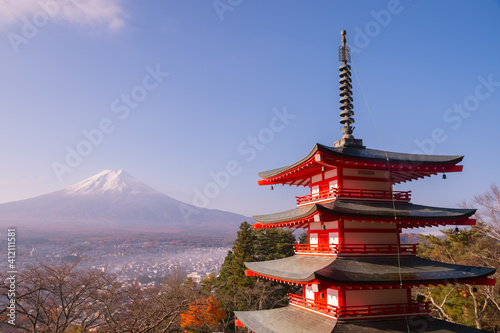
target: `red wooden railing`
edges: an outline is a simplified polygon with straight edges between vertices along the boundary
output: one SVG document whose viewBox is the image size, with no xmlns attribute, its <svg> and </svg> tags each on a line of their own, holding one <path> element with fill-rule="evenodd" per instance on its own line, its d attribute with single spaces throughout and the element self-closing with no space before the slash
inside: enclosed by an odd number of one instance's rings
<svg viewBox="0 0 500 333">
<path fill-rule="evenodd" d="M 334 317 L 338 317 L 339 313 L 339 307 L 322 303 L 318 303 L 311 300 L 307 299 L 300 295 L 292 294 L 288 294 L 290 304 L 317 311 L 321 313 L 329 315 Z"/>
<path fill-rule="evenodd" d="M 410 254 L 415 255 L 417 252 L 417 248 L 418 244 L 400 244 L 399 246 L 396 244 L 335 244 L 325 245 L 303 244 L 294 244 L 295 252 L 296 254 L 305 253 L 338 254 L 368 254 L 372 255 L 383 254 L 405 254 Z"/>
<path fill-rule="evenodd" d="M 356 189 L 343 189 L 333 188 L 316 193 L 298 197 L 295 198 L 298 206 L 318 201 L 335 198 L 364 199 L 368 199 L 386 201 L 391 201 L 393 200 L 401 202 L 410 202 L 411 191 L 398 191 L 378 190 Z"/>
<path fill-rule="evenodd" d="M 306 299 L 300 295 L 288 294 L 290 304 L 312 310 L 337 318 L 348 318 L 361 317 L 382 316 L 399 315 L 412 314 L 430 314 L 429 302 L 425 302 L 413 301 L 409 303 L 389 304 L 366 305 L 362 306 L 346 306 L 340 307 L 316 302 Z"/>
</svg>

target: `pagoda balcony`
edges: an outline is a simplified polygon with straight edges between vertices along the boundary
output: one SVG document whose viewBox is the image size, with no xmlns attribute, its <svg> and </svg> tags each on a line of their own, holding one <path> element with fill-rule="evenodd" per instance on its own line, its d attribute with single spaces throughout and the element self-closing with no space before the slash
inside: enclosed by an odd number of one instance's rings
<svg viewBox="0 0 500 333">
<path fill-rule="evenodd" d="M 430 314 L 430 303 L 428 302 L 413 301 L 409 303 L 387 304 L 368 305 L 356 306 L 344 306 L 340 307 L 317 302 L 307 299 L 300 295 L 290 294 L 288 295 L 290 305 L 319 313 L 340 320 L 383 317 L 393 317 L 418 314 L 419 315 Z"/>
<path fill-rule="evenodd" d="M 337 255 L 369 255 L 373 256 L 380 255 L 404 255 L 416 255 L 418 244 L 399 244 L 401 245 L 393 244 L 334 244 L 326 245 L 304 244 L 294 244 L 295 254 L 314 254 Z"/>
<path fill-rule="evenodd" d="M 396 191 L 380 190 L 358 189 L 345 189 L 334 188 L 322 191 L 316 193 L 298 197 L 296 196 L 297 207 L 315 203 L 328 201 L 339 198 L 340 199 L 385 201 L 410 202 L 411 191 Z"/>
</svg>

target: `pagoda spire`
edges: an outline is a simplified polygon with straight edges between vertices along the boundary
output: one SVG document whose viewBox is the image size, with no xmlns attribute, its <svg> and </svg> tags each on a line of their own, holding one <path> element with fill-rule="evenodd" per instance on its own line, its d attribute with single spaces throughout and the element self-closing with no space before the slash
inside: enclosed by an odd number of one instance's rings
<svg viewBox="0 0 500 333">
<path fill-rule="evenodd" d="M 354 113 L 353 108 L 352 87 L 351 82 L 352 82 L 350 69 L 352 68 L 347 63 L 351 61 L 351 57 L 350 50 L 347 44 L 346 37 L 346 31 L 343 29 L 341 33 L 342 37 L 342 44 L 339 48 L 339 60 L 343 64 L 339 67 L 340 99 L 340 114 L 341 118 L 340 123 L 344 125 L 341 129 L 343 135 L 341 140 L 335 142 L 334 146 L 362 146 L 362 140 L 355 139 L 352 134 L 355 127 L 351 126 L 355 121 L 353 117 Z"/>
</svg>

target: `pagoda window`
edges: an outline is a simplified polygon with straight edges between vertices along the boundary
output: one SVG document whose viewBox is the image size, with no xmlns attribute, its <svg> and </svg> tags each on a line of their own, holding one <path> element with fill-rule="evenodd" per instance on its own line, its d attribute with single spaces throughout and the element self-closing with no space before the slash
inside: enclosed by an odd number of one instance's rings
<svg viewBox="0 0 500 333">
<path fill-rule="evenodd" d="M 309 239 L 311 247 L 317 247 L 318 243 L 318 233 L 310 233 L 310 239 Z"/>
<path fill-rule="evenodd" d="M 337 232 L 330 232 L 329 235 L 329 245 L 335 244 L 339 244 L 339 233 Z"/>
<path fill-rule="evenodd" d="M 312 186 L 311 190 L 311 194 L 313 197 L 313 198 L 318 196 L 320 191 L 320 186 L 318 185 L 314 185 L 316 186 Z"/>
<path fill-rule="evenodd" d="M 338 183 L 337 179 L 330 181 L 329 183 L 329 187 L 330 191 L 332 189 L 338 188 Z"/>
<path fill-rule="evenodd" d="M 304 295 L 306 299 L 314 300 L 314 292 L 312 286 L 307 285 L 306 287 L 305 285 L 304 291 L 305 295 Z"/>
<path fill-rule="evenodd" d="M 327 289 L 327 303 L 328 305 L 337 306 L 339 305 L 338 298 L 338 290 L 329 288 L 331 289 Z"/>
</svg>

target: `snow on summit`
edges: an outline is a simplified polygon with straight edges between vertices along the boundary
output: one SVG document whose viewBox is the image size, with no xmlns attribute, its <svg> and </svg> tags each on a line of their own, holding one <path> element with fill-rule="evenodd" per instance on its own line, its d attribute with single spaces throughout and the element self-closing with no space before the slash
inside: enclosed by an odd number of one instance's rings
<svg viewBox="0 0 500 333">
<path fill-rule="evenodd" d="M 159 192 L 141 182 L 128 174 L 122 170 L 105 170 L 87 179 L 70 186 L 64 189 L 65 194 L 74 195 L 103 194 L 120 194 L 157 193 Z"/>
</svg>

